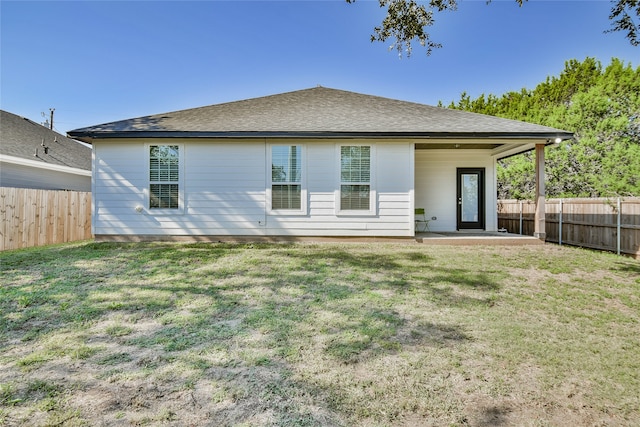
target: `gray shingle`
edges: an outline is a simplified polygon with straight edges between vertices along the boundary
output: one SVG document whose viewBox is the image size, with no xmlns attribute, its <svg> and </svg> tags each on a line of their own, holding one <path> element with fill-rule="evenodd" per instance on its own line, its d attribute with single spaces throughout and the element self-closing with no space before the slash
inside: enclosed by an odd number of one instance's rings
<svg viewBox="0 0 640 427">
<path fill-rule="evenodd" d="M 566 138 L 572 136 L 568 132 L 534 124 L 484 115 L 333 89 L 319 87 L 292 92 L 136 118 L 79 129 L 69 132 L 71 136 L 88 140 L 93 137 L 140 136 L 179 134 L 194 134 L 190 136 L 284 136 L 341 135 L 400 136 L 465 137 L 478 136 L 549 137 L 554 134 Z"/>
<path fill-rule="evenodd" d="M 30 120 L 0 109 L 0 154 L 37 161 L 48 164 L 58 165 L 91 171 L 91 148 L 84 146 L 76 141 L 47 128 Z M 42 145 L 43 139 L 45 144 L 49 148 L 47 155 Z M 38 156 L 33 156 L 38 149 Z"/>
</svg>

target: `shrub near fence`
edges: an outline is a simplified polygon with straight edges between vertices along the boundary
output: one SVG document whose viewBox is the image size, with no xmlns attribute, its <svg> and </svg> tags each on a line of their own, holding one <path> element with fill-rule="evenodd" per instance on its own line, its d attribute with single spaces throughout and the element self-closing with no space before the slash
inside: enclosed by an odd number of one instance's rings
<svg viewBox="0 0 640 427">
<path fill-rule="evenodd" d="M 637 258 L 640 257 L 640 198 L 601 198 L 583 199 L 576 198 L 572 199 L 547 199 L 545 204 L 546 240 L 555 243 L 586 247 L 631 255 Z M 535 201 L 501 200 L 498 203 L 498 226 L 512 233 L 534 235 Z"/>
<path fill-rule="evenodd" d="M 91 192 L 58 191 L 4 187 L 0 187 L 0 214 L 2 221 L 0 228 L 0 250 L 8 250 L 88 239 L 92 237 L 91 230 Z"/>
</svg>

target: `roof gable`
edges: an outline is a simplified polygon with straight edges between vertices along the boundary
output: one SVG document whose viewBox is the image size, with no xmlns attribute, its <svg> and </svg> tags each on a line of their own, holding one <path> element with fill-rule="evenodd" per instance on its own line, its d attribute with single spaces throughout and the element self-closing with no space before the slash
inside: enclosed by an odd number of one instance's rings
<svg viewBox="0 0 640 427">
<path fill-rule="evenodd" d="M 214 137 L 280 136 L 365 137 L 484 137 L 541 138 L 553 137 L 570 138 L 571 134 L 564 131 L 534 124 L 479 114 L 333 89 L 317 87 L 292 92 L 124 120 L 70 131 L 69 135 L 88 141 L 95 138 L 167 136 Z"/>
<path fill-rule="evenodd" d="M 68 167 L 91 171 L 91 148 L 32 121 L 0 109 L 0 154 L 51 165 Z"/>
</svg>

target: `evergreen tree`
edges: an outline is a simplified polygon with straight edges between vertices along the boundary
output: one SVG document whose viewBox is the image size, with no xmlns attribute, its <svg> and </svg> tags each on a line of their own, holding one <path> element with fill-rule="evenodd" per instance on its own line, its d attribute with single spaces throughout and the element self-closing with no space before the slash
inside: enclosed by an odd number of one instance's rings
<svg viewBox="0 0 640 427">
<path fill-rule="evenodd" d="M 603 70 L 601 63 L 593 58 L 587 58 L 582 62 L 574 59 L 566 62 L 564 71 L 557 77 L 549 77 L 534 89 L 508 93 L 500 96 L 482 94 L 474 101 L 464 92 L 458 102 L 448 105 L 452 108 L 526 121 L 575 132 L 574 140 L 564 142 L 557 149 L 547 149 L 546 178 L 547 194 L 551 197 L 606 197 L 640 195 L 640 67 L 635 69 L 616 58 Z M 498 172 L 498 198 L 532 198 L 535 190 L 534 173 L 534 160 L 531 152 L 500 161 Z"/>
</svg>

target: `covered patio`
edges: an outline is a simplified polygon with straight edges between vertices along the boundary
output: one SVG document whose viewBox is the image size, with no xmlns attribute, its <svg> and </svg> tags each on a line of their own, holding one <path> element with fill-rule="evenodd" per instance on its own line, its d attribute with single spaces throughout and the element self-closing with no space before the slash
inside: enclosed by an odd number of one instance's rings
<svg viewBox="0 0 640 427">
<path fill-rule="evenodd" d="M 537 245 L 543 245 L 544 241 L 536 237 L 503 232 L 487 231 L 475 231 L 431 232 L 424 232 L 416 233 L 415 238 L 416 242 L 430 245 L 447 245 L 451 246 L 462 245 L 466 246 L 473 245 L 493 246 L 502 245 L 514 246 Z"/>
</svg>

